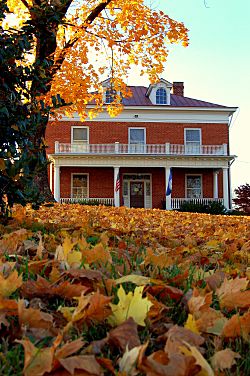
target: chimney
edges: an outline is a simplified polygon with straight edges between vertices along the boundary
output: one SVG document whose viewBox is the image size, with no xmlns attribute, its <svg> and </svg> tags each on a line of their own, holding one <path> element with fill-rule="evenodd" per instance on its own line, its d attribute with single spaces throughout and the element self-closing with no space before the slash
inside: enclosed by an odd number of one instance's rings
<svg viewBox="0 0 250 376">
<path fill-rule="evenodd" d="M 173 82 L 173 94 L 176 95 L 180 96 L 184 96 L 184 83 L 182 82 Z"/>
</svg>

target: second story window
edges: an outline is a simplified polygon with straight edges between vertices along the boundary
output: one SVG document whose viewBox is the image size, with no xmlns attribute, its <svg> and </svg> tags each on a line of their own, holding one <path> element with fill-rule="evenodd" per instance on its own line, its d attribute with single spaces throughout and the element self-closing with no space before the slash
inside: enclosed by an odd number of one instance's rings
<svg viewBox="0 0 250 376">
<path fill-rule="evenodd" d="M 113 102 L 115 100 L 115 96 L 116 94 L 115 90 L 107 89 L 105 93 L 105 103 L 109 104 Z"/>
<path fill-rule="evenodd" d="M 185 152 L 188 154 L 200 154 L 201 150 L 201 129 L 185 129 Z"/>
<path fill-rule="evenodd" d="M 72 127 L 72 143 L 88 144 L 88 127 Z"/>
<path fill-rule="evenodd" d="M 156 94 L 156 104 L 167 104 L 167 93 L 165 88 L 161 87 L 157 89 Z"/>
<path fill-rule="evenodd" d="M 141 153 L 139 152 L 144 152 L 146 141 L 146 129 L 144 128 L 129 128 L 129 140 L 130 152 L 136 152 Z"/>
</svg>

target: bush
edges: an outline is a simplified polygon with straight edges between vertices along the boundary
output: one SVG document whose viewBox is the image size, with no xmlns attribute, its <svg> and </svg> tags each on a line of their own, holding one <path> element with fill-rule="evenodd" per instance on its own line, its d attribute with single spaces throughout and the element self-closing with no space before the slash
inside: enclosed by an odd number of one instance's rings
<svg viewBox="0 0 250 376">
<path fill-rule="evenodd" d="M 226 208 L 224 206 L 221 202 L 217 201 L 212 201 L 208 203 L 210 204 L 198 204 L 192 201 L 184 201 L 181 205 L 179 211 L 185 212 L 189 212 L 204 213 L 218 215 L 226 214 L 227 212 Z"/>
</svg>

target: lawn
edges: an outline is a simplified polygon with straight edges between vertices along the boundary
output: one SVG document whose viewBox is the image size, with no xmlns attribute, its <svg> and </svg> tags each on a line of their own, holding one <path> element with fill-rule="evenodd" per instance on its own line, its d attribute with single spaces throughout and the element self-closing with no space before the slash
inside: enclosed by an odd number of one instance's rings
<svg viewBox="0 0 250 376">
<path fill-rule="evenodd" d="M 57 205 L 43 206 L 38 211 L 17 206 L 13 211 L 13 219 L 6 225 L 0 225 L 0 330 L 1 334 L 0 351 L 0 375 L 57 376 L 80 375 L 84 376 L 115 375 L 181 376 L 196 375 L 250 375 L 250 267 L 250 217 L 220 216 L 139 209 L 117 208 L 99 206 Z"/>
</svg>

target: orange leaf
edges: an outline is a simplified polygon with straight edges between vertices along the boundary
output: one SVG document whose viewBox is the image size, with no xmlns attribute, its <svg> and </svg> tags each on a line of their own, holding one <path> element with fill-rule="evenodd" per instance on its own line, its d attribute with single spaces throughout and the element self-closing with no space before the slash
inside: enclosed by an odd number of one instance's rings
<svg viewBox="0 0 250 376">
<path fill-rule="evenodd" d="M 215 290 L 218 297 L 221 308 L 227 308 L 228 310 L 232 310 L 238 307 L 241 308 L 246 308 L 250 307 L 250 290 L 245 291 L 248 285 L 249 281 L 245 278 L 241 278 L 237 277 L 237 278 L 229 280 L 225 279 L 221 286 Z"/>
<path fill-rule="evenodd" d="M 0 297 L 7 297 L 9 296 L 21 286 L 23 282 L 22 281 L 22 275 L 18 276 L 18 274 L 16 270 L 13 271 L 13 272 L 8 275 L 9 276 L 5 278 L 1 272 L 0 275 Z"/>
<path fill-rule="evenodd" d="M 238 314 L 233 315 L 226 323 L 223 329 L 223 335 L 226 337 L 232 338 L 241 336 L 245 339 L 247 340 L 249 339 L 250 329 L 250 312 L 246 312 L 243 316 L 239 316 Z"/>
</svg>

